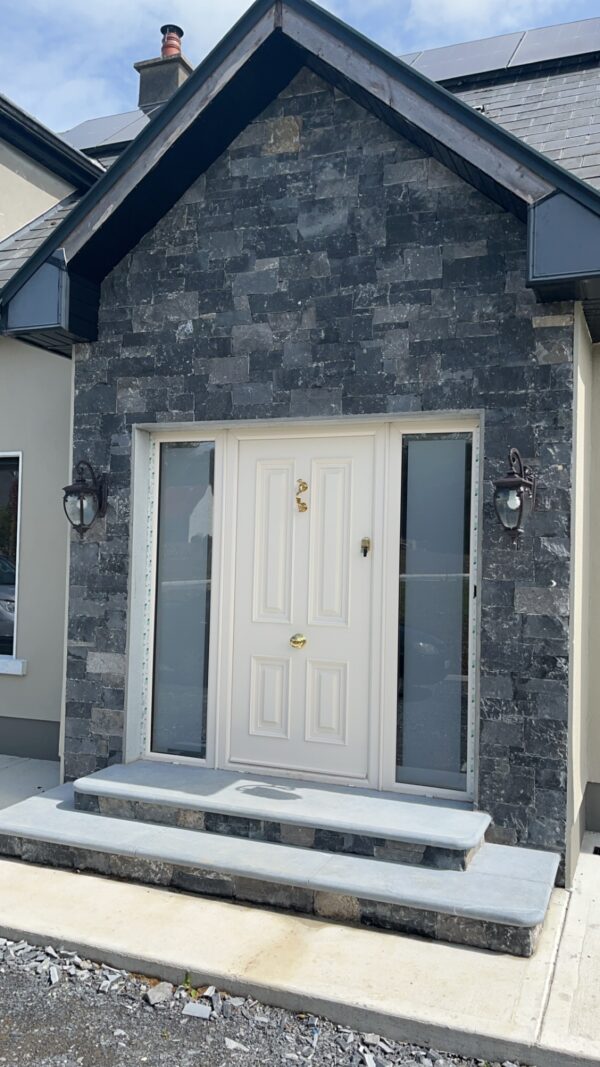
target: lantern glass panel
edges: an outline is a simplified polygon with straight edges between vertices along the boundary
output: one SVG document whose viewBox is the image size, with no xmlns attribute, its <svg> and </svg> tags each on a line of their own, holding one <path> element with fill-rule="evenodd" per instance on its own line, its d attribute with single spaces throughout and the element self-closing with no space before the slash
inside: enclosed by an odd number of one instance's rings
<svg viewBox="0 0 600 1067">
<path fill-rule="evenodd" d="M 498 515 L 504 527 L 509 530 L 514 530 L 518 529 L 521 521 L 523 502 L 522 489 L 519 487 L 502 487 L 495 490 L 495 504 Z"/>
<path fill-rule="evenodd" d="M 97 514 L 99 506 L 98 498 L 96 493 L 92 491 L 85 491 L 82 493 L 83 513 L 83 525 L 87 527 L 91 525 Z"/>
<path fill-rule="evenodd" d="M 73 526 L 79 526 L 81 523 L 81 501 L 79 492 L 74 493 L 69 493 L 65 494 L 64 502 L 64 506 L 67 517 Z"/>
</svg>

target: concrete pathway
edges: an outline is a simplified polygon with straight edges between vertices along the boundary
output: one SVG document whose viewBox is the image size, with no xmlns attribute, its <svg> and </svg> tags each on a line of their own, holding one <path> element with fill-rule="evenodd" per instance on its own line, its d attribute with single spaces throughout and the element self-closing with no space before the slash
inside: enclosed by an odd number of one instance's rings
<svg viewBox="0 0 600 1067">
<path fill-rule="evenodd" d="M 523 959 L 319 921 L 61 870 L 40 868 L 6 859 L 0 860 L 0 936 L 62 946 L 113 965 L 180 983 L 188 972 L 193 983 L 212 983 L 234 994 L 251 995 L 266 1003 L 321 1014 L 353 1028 L 481 1059 L 518 1061 L 538 1067 L 574 1067 L 600 1061 L 600 858 L 592 853 L 599 840 L 588 835 L 573 894 L 556 889 L 538 950 L 532 959 Z"/>
<path fill-rule="evenodd" d="M 60 763 L 56 761 L 47 761 L 4 755 L 0 754 L 0 809 L 7 807 L 38 793 L 57 786 L 60 780 Z"/>
<path fill-rule="evenodd" d="M 586 1056 L 596 1063 L 600 1063 L 600 855 L 594 855 L 594 848 L 600 848 L 600 834 L 586 834 L 575 878 L 541 1035 L 541 1043 L 544 1048 L 566 1050 L 572 1054 L 572 1063 L 578 1063 L 577 1057 Z"/>
</svg>

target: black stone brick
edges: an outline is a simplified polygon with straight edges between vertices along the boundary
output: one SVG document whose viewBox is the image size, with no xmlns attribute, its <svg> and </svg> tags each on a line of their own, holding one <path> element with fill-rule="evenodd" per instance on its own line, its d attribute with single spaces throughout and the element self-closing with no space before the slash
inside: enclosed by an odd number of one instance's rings
<svg viewBox="0 0 600 1067">
<path fill-rule="evenodd" d="M 569 587 L 573 385 L 571 324 L 552 328 L 543 339 L 532 323 L 540 311 L 526 285 L 526 225 L 464 183 L 427 184 L 428 155 L 309 72 L 302 71 L 265 113 L 298 118 L 298 151 L 278 155 L 269 149 L 259 117 L 103 282 L 98 343 L 76 349 L 74 453 L 111 472 L 111 507 L 83 544 L 72 541 L 66 754 L 67 779 L 94 771 L 121 757 L 119 733 L 101 738 L 92 731 L 91 708 L 123 709 L 125 694 L 84 673 L 87 647 L 106 652 L 124 649 L 128 606 L 131 428 L 138 423 L 367 415 L 380 413 L 484 411 L 481 593 L 481 729 L 478 791 L 480 804 L 493 815 L 495 840 L 565 849 L 568 692 L 568 615 L 515 612 L 515 587 L 555 592 L 557 599 Z M 517 554 L 498 525 L 492 505 L 492 480 L 505 470 L 507 449 L 514 444 L 543 475 L 536 509 Z M 205 872 L 197 871 L 190 881 L 204 886 Z M 560 303 L 555 313 L 568 314 L 572 306 Z M 231 884 L 213 888 L 232 896 Z M 469 255 L 468 243 L 487 254 Z M 384 185 L 385 174 L 404 179 Z"/>
</svg>

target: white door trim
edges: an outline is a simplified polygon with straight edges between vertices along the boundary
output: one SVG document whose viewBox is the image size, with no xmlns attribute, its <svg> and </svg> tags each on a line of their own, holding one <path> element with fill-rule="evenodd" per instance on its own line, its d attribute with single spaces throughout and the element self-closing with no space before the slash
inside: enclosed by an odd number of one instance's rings
<svg viewBox="0 0 600 1067">
<path fill-rule="evenodd" d="M 476 415 L 417 414 L 306 420 L 200 423 L 174 427 L 138 425 L 133 433 L 131 547 L 129 598 L 125 762 L 143 758 L 211 766 L 227 766 L 232 688 L 235 545 L 237 522 L 237 483 L 240 441 L 244 439 L 372 435 L 376 444 L 373 531 L 373 589 L 371 639 L 369 652 L 371 705 L 369 745 L 369 783 L 371 787 L 458 800 L 472 800 L 475 792 L 477 711 L 478 603 L 473 594 L 478 579 L 480 491 L 479 436 L 480 417 Z M 469 660 L 469 743 L 468 783 L 466 792 L 403 785 L 390 780 L 388 754 L 395 750 L 397 647 L 388 637 L 398 631 L 397 578 L 401 491 L 399 479 L 392 477 L 391 460 L 393 434 L 473 432 L 472 526 L 471 535 L 471 614 Z M 162 442 L 215 440 L 215 482 L 207 740 L 206 759 L 165 756 L 150 751 L 158 492 L 157 450 Z M 360 787 L 364 782 L 333 777 L 329 780 Z M 295 777 L 316 778 L 320 776 L 293 772 Z M 270 767 L 269 774 L 290 774 Z"/>
</svg>

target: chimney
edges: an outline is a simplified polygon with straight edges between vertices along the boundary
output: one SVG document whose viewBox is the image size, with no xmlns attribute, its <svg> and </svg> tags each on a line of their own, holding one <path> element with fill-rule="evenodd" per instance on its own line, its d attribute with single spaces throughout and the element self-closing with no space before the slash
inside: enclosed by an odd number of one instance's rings
<svg viewBox="0 0 600 1067">
<path fill-rule="evenodd" d="M 160 28 L 163 36 L 160 57 L 135 63 L 134 67 L 140 74 L 138 107 L 147 112 L 169 99 L 192 72 L 193 68 L 181 51 L 181 40 L 185 31 L 175 24 L 166 24 Z"/>
</svg>

